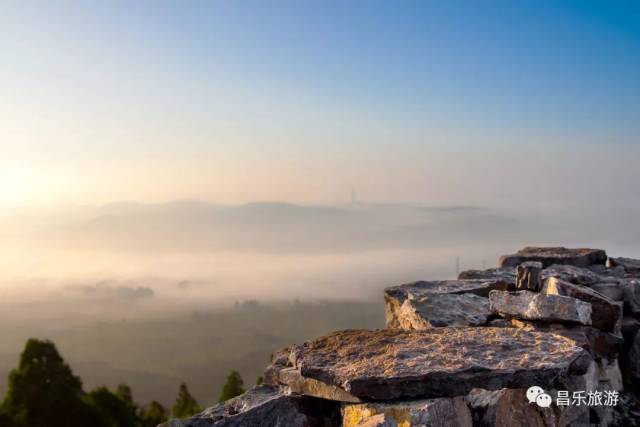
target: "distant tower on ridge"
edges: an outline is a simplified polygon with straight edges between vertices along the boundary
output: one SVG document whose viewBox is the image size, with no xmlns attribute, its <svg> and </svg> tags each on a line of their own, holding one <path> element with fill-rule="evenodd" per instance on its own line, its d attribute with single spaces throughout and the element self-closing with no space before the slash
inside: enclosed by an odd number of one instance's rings
<svg viewBox="0 0 640 427">
<path fill-rule="evenodd" d="M 356 193 L 354 188 L 352 188 L 351 193 L 351 202 L 352 204 L 356 204 L 357 202 Z"/>
</svg>

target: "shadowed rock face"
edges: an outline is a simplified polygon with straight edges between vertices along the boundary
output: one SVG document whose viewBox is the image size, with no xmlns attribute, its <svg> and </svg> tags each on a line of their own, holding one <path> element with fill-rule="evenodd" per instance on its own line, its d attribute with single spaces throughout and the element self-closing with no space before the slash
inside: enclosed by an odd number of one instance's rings
<svg viewBox="0 0 640 427">
<path fill-rule="evenodd" d="M 550 278 L 545 282 L 543 292 L 548 295 L 558 295 L 572 297 L 590 303 L 592 308 L 591 318 L 591 322 L 594 327 L 609 332 L 620 333 L 622 318 L 622 304 L 614 301 L 603 295 L 589 288 L 576 285 L 554 278 Z"/>
<path fill-rule="evenodd" d="M 525 320 L 534 320 L 548 322 L 567 322 L 587 325 L 591 325 L 591 304 L 574 298 L 564 296 L 552 295 L 548 295 L 526 291 L 511 292 L 491 291 L 489 297 L 491 312 L 507 317 L 513 317 Z"/>
<path fill-rule="evenodd" d="M 302 376 L 316 379 L 330 385 L 337 385 L 360 399 L 381 400 L 460 396 L 474 388 L 481 387 L 488 389 L 511 388 L 526 388 L 532 385 L 551 386 L 570 374 L 583 374 L 591 359 L 586 351 L 576 346 L 572 340 L 552 334 L 525 331 L 512 328 L 465 328 L 435 328 L 423 331 L 402 331 L 384 330 L 374 331 L 352 330 L 338 332 L 307 342 L 292 352 L 291 364 L 300 370 Z"/>
<path fill-rule="evenodd" d="M 526 247 L 514 254 L 502 256 L 499 261 L 499 267 L 515 267 L 523 262 L 534 261 L 541 262 L 545 268 L 555 264 L 566 264 L 578 267 L 586 267 L 596 264 L 605 264 L 607 260 L 607 256 L 605 250 L 584 248 L 572 249 L 561 247 Z"/>
<path fill-rule="evenodd" d="M 160 425 L 159 427 L 331 427 L 339 424 L 340 416 L 339 404 L 319 399 L 315 399 L 303 396 L 290 396 L 284 395 L 276 388 L 268 386 L 257 386 L 242 395 L 223 403 L 207 409 L 201 413 L 187 420 L 174 420 Z"/>
</svg>

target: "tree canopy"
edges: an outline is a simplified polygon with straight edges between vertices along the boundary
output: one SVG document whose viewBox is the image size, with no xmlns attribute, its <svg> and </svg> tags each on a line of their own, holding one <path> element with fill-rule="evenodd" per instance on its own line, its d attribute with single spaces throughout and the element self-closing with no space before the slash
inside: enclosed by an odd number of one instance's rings
<svg viewBox="0 0 640 427">
<path fill-rule="evenodd" d="M 219 398 L 219 402 L 224 402 L 245 392 L 243 385 L 244 383 L 242 378 L 238 372 L 233 369 L 228 376 L 227 380 L 222 389 L 221 394 Z"/>
<path fill-rule="evenodd" d="M 158 402 L 154 401 L 140 410 L 134 401 L 131 389 L 127 384 L 120 384 L 114 392 L 103 386 L 94 389 L 87 393 L 83 389 L 80 378 L 74 375 L 71 369 L 65 362 L 53 342 L 47 340 L 29 339 L 20 357 L 18 367 L 10 371 L 8 393 L 0 405 L 0 426 L 9 427 L 154 427 L 168 419 L 168 411 Z M 187 417 L 203 410 L 188 391 L 187 385 L 182 383 L 173 410 L 175 417 Z"/>
<path fill-rule="evenodd" d="M 179 390 L 178 395 L 174 404 L 172 408 L 172 416 L 176 418 L 185 418 L 201 412 L 203 409 L 198 403 L 195 398 L 191 395 L 185 383 L 181 383 Z"/>
</svg>

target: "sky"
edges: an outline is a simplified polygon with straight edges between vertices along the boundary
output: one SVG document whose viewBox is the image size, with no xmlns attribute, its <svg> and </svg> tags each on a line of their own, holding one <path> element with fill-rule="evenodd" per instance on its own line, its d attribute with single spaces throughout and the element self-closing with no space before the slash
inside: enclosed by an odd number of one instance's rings
<svg viewBox="0 0 640 427">
<path fill-rule="evenodd" d="M 640 101 L 640 3 L 631 1 L 224 1 L 53 2 L 0 0 L 0 206 L 46 206 L 64 204 L 101 204 L 122 201 L 159 202 L 188 198 L 229 204 L 263 200 L 326 204 L 347 202 L 354 188 L 359 199 L 380 202 L 416 202 L 430 204 L 489 204 L 576 199 L 590 201 L 638 196 L 640 181 L 637 171 Z"/>
</svg>

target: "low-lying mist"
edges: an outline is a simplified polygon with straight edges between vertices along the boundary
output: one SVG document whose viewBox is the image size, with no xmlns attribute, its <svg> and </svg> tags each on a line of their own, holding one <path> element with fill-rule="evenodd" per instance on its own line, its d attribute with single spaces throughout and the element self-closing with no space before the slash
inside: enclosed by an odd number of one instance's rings
<svg viewBox="0 0 640 427">
<path fill-rule="evenodd" d="M 421 279 L 455 278 L 457 270 L 494 266 L 499 255 L 530 244 L 603 247 L 612 255 L 640 256 L 640 210 L 635 200 L 606 200 L 596 204 L 561 201 L 503 207 L 395 205 L 356 203 L 332 206 L 305 206 L 280 203 L 257 203 L 228 206 L 189 201 L 160 204 L 123 203 L 97 207 L 4 210 L 0 215 L 0 393 L 4 392 L 6 374 L 15 364 L 27 337 L 52 338 L 88 386 L 129 382 L 142 403 L 154 398 L 169 404 L 181 380 L 187 382 L 201 401 L 212 404 L 229 369 L 239 369 L 250 386 L 275 348 L 338 328 L 384 326 L 382 292 L 383 287 Z"/>
</svg>

